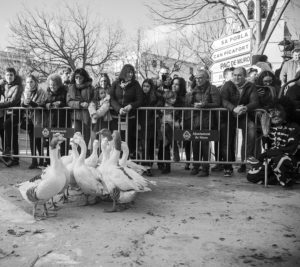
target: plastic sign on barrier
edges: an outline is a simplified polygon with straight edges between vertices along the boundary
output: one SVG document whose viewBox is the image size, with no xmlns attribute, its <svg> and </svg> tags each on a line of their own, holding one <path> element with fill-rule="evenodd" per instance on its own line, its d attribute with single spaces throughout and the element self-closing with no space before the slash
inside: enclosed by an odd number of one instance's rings
<svg viewBox="0 0 300 267">
<path fill-rule="evenodd" d="M 219 131 L 215 130 L 188 130 L 174 129 L 174 140 L 179 141 L 219 141 Z"/>
<path fill-rule="evenodd" d="M 57 128 L 39 127 L 35 127 L 34 132 L 35 137 L 38 138 L 52 138 L 53 134 L 58 133 L 62 134 L 64 138 L 72 138 L 75 132 L 76 131 L 72 128 Z"/>
</svg>

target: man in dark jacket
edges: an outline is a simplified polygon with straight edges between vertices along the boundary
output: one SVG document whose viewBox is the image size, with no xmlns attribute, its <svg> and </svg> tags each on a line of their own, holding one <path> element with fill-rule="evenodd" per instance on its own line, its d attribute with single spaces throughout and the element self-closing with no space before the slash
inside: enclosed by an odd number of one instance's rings
<svg viewBox="0 0 300 267">
<path fill-rule="evenodd" d="M 229 110 L 229 116 L 226 115 L 222 121 L 221 125 L 222 153 L 222 157 L 228 161 L 234 161 L 234 149 L 230 149 L 234 147 L 235 141 L 236 127 L 242 129 L 243 139 L 241 155 L 243 161 L 245 160 L 245 156 L 253 156 L 255 144 L 255 132 L 254 115 L 253 111 L 258 107 L 259 103 L 257 92 L 254 84 L 246 80 L 246 71 L 243 67 L 239 67 L 233 70 L 233 77 L 232 81 L 229 81 L 224 84 L 221 91 L 222 101 L 223 106 Z M 231 164 L 224 165 L 224 176 L 231 176 L 233 168 Z M 243 163 L 237 172 L 246 172 L 246 165 Z M 247 140 L 247 144 L 245 145 L 246 140 Z M 247 138 L 245 137 L 247 132 Z"/>
<path fill-rule="evenodd" d="M 10 155 L 19 155 L 18 134 L 19 110 L 14 110 L 14 111 L 7 109 L 13 107 L 19 107 L 21 103 L 21 98 L 23 89 L 21 79 L 17 74 L 15 68 L 7 68 L 5 72 L 5 80 L 0 89 L 1 100 L 0 103 L 0 111 L 2 114 L 0 117 L 0 134 L 2 141 L 2 146 L 4 150 L 3 154 Z M 19 157 L 11 157 L 9 158 L 5 157 L 6 165 L 9 167 L 15 165 L 19 165 Z"/>
<path fill-rule="evenodd" d="M 207 110 L 201 110 L 203 109 L 212 108 L 216 108 L 220 107 L 221 102 L 219 90 L 209 82 L 209 77 L 208 73 L 204 70 L 200 70 L 195 76 L 196 84 L 191 93 L 187 94 L 186 99 L 186 107 L 194 107 L 200 110 L 199 111 L 187 112 L 187 116 L 185 118 L 186 122 L 191 121 L 191 116 L 193 113 L 193 130 L 197 131 L 204 130 L 209 130 L 213 129 L 216 125 L 216 118 L 217 112 L 211 112 Z M 209 142 L 204 140 L 202 141 L 192 141 L 193 155 L 193 161 L 200 161 L 202 160 L 206 162 L 209 160 Z M 199 177 L 205 177 L 209 175 L 209 163 L 202 163 L 202 170 L 199 172 L 200 163 L 194 163 L 191 171 L 191 175 L 196 175 L 197 173 Z"/>
</svg>

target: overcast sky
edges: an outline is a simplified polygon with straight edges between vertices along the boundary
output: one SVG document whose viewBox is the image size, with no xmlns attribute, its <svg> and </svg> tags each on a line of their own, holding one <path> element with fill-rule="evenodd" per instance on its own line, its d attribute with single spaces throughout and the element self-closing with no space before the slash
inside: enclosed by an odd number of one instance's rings
<svg viewBox="0 0 300 267">
<path fill-rule="evenodd" d="M 138 27 L 154 27 L 154 26 L 149 17 L 147 8 L 143 4 L 144 0 L 75 0 L 82 5 L 90 5 L 92 12 L 96 12 L 102 17 L 114 21 L 119 21 L 124 29 L 131 35 L 136 34 Z M 41 9 L 45 11 L 53 11 L 61 6 L 63 1 L 61 0 L 8 0 L 1 3 L 0 12 L 0 23 L 1 27 L 0 42 L 0 49 L 4 48 L 8 45 L 9 23 L 11 20 L 15 18 L 17 13 L 23 11 L 24 5 L 30 9 Z M 76 2 L 74 0 L 65 0 L 65 2 L 69 3 Z M 155 3 L 158 0 L 148 0 L 147 3 L 151 2 Z"/>
<path fill-rule="evenodd" d="M 16 18 L 16 15 L 24 9 L 24 5 L 30 9 L 40 9 L 51 12 L 54 11 L 61 6 L 63 2 L 72 3 L 77 2 L 82 5 L 89 5 L 92 11 L 105 19 L 113 21 L 119 21 L 129 37 L 136 38 L 138 28 L 142 27 L 146 29 L 158 29 L 163 29 L 165 33 L 165 27 L 157 27 L 149 17 L 149 13 L 147 9 L 144 5 L 144 1 L 154 7 L 155 7 L 159 0 L 6 0 L 5 2 L 1 0 L 0 13 L 0 23 L 1 27 L 0 42 L 0 48 L 1 50 L 10 45 L 8 41 L 9 39 L 9 22 Z M 300 30 L 299 15 L 294 15 L 300 12 L 300 0 L 292 0 L 290 5 L 285 12 L 285 16 L 292 18 L 289 22 L 291 30 L 294 34 L 294 38 L 300 34 Z M 159 39 L 169 35 L 170 34 L 164 34 L 154 33 L 152 31 L 144 36 Z M 295 37 L 295 32 L 297 33 Z"/>
</svg>

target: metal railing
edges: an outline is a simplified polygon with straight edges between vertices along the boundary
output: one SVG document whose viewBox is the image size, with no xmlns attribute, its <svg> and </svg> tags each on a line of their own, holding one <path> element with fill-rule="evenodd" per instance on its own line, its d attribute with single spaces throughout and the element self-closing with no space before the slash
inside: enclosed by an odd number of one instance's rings
<svg viewBox="0 0 300 267">
<path fill-rule="evenodd" d="M 171 163 L 179 161 L 183 163 L 220 163 L 224 164 L 243 163 L 248 155 L 255 156 L 261 149 L 259 116 L 265 110 L 256 110 L 255 112 L 235 117 L 226 109 L 222 108 L 206 109 L 184 108 L 146 107 L 138 108 L 135 117 L 119 117 L 107 122 L 99 119 L 97 125 L 92 125 L 87 110 L 66 108 L 45 109 L 41 108 L 28 108 L 19 107 L 2 110 L 3 128 L 0 128 L 2 151 L 2 156 L 37 158 L 49 158 L 48 141 L 52 133 L 59 131 L 64 133 L 67 138 L 72 137 L 73 133 L 78 130 L 82 132 L 88 144 L 90 138 L 101 138 L 94 133 L 102 128 L 117 129 L 121 131 L 123 139 L 129 143 L 130 154 L 131 160 L 150 163 L 159 162 Z M 68 154 L 69 149 L 67 141 L 61 150 L 64 154 Z"/>
</svg>

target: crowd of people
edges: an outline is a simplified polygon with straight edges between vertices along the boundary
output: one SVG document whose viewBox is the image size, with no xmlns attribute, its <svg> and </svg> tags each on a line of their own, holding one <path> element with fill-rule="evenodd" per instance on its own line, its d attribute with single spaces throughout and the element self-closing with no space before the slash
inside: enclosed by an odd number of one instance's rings
<svg viewBox="0 0 300 267">
<path fill-rule="evenodd" d="M 99 130 L 106 128 L 117 131 L 121 118 L 127 118 L 128 140 L 129 150 L 132 158 L 137 150 L 142 149 L 141 159 L 152 161 L 155 159 L 155 140 L 157 140 L 158 160 L 166 161 L 157 164 L 163 174 L 171 172 L 171 157 L 175 162 L 180 160 L 178 143 L 174 138 L 174 128 L 198 131 L 205 129 L 218 129 L 220 141 L 215 144 L 215 159 L 225 164 L 217 164 L 211 169 L 209 163 L 209 142 L 204 140 L 183 141 L 186 162 L 193 160 L 192 166 L 187 162 L 184 168 L 192 174 L 201 177 L 209 176 L 210 171 L 224 171 L 224 177 L 232 176 L 233 166 L 227 162 L 234 162 L 236 153 L 235 143 L 236 137 L 236 128 L 241 129 L 243 138 L 241 158 L 243 162 L 250 158 L 252 163 L 261 155 L 261 142 L 270 132 L 262 131 L 256 120 L 256 109 L 269 110 L 273 102 L 272 113 L 276 109 L 285 114 L 281 123 L 291 122 L 291 118 L 285 110 L 287 104 L 274 104 L 280 92 L 280 84 L 300 76 L 299 58 L 300 48 L 293 50 L 293 58 L 282 66 L 280 77 L 276 76 L 265 58 L 248 70 L 242 67 L 224 69 L 224 83 L 218 88 L 211 83 L 209 72 L 202 68 L 191 76 L 189 89 L 185 79 L 176 75 L 172 77 L 167 68 L 161 68 L 159 79 L 145 79 L 141 86 L 135 75 L 136 71 L 131 64 L 124 65 L 117 79 L 112 84 L 106 72 L 94 81 L 85 69 L 79 68 L 73 71 L 67 67 L 58 74 L 51 74 L 47 80 L 47 88 L 41 88 L 37 78 L 31 74 L 26 76 L 24 85 L 14 68 L 7 68 L 4 77 L 0 82 L 0 132 L 3 159 L 7 166 L 19 165 L 18 127 L 25 129 L 29 136 L 32 159 L 30 169 L 49 164 L 43 157 L 45 140 L 35 137 L 34 127 L 39 125 L 55 128 L 74 128 L 75 132 L 82 132 L 86 144 L 92 144 Z M 296 108 L 300 108 L 300 84 L 299 80 L 289 86 L 284 93 Z M 138 117 L 136 112 L 138 107 L 161 107 L 161 113 L 154 110 L 139 110 Z M 11 106 L 28 108 L 20 114 L 19 110 L 10 110 Z M 246 172 L 246 165 L 242 164 L 238 170 L 241 174 Z M 228 112 L 209 111 L 216 108 L 225 108 Z M 68 143 L 61 150 L 62 155 L 68 152 Z M 181 107 L 194 108 L 194 111 L 180 111 Z M 298 135 L 293 132 L 293 139 L 297 141 Z M 146 141 L 141 143 L 137 141 L 138 137 Z M 152 176 L 151 167 L 146 174 Z M 70 111 L 62 107 L 69 107 L 74 111 Z M 175 112 L 168 107 L 176 108 Z M 31 109 L 38 107 L 44 109 Z M 276 148 L 279 144 L 273 144 Z"/>
</svg>

